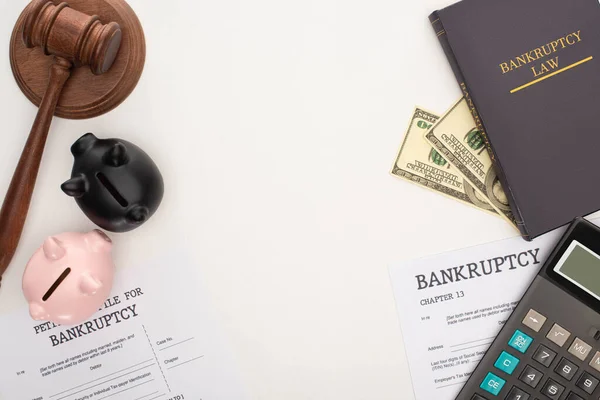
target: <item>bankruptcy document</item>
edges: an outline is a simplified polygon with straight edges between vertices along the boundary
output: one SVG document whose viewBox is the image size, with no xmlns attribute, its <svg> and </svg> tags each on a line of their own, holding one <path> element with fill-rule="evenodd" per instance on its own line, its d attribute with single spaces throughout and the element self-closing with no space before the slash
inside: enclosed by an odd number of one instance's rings
<svg viewBox="0 0 600 400">
<path fill-rule="evenodd" d="M 528 242 L 518 237 L 390 266 L 390 273 L 416 400 L 454 400 L 476 366 L 515 307 L 565 230 L 564 227 Z M 600 219 L 590 221 L 598 224 Z"/>
<path fill-rule="evenodd" d="M 234 361 L 217 329 L 203 293 L 201 279 L 196 279 L 198 267 L 178 252 L 138 268 L 127 268 L 117 272 L 112 293 L 98 312 L 85 323 L 75 326 L 63 326 L 32 320 L 26 307 L 20 312 L 0 317 L 0 341 L 4 344 L 0 356 L 0 399 L 5 400 L 200 400 L 247 399 L 246 395 L 237 372 Z"/>
</svg>

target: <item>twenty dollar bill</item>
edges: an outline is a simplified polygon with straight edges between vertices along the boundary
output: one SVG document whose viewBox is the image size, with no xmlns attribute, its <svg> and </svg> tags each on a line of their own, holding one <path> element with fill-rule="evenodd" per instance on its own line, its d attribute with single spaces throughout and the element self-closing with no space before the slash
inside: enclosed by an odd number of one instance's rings
<svg viewBox="0 0 600 400">
<path fill-rule="evenodd" d="M 516 226 L 515 219 L 511 211 L 507 198 L 498 178 L 491 159 L 487 150 L 483 134 L 477 127 L 466 99 L 462 98 L 430 129 L 424 135 L 426 142 L 432 146 L 468 181 L 478 194 L 485 198 L 499 214 L 506 218 L 510 223 Z"/>
<path fill-rule="evenodd" d="M 423 140 L 423 134 L 438 121 L 439 116 L 419 108 L 415 108 L 409 127 L 406 133 L 397 157 L 390 174 L 423 186 L 429 189 L 478 208 L 496 214 L 494 210 L 481 195 L 474 191 L 472 187 L 458 172 L 455 168 L 434 149 Z"/>
</svg>

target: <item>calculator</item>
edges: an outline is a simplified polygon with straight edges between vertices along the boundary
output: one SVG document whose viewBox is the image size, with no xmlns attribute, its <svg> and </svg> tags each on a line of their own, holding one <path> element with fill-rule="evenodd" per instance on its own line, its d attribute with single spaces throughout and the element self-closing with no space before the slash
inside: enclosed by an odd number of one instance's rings
<svg viewBox="0 0 600 400">
<path fill-rule="evenodd" d="M 600 228 L 579 217 L 569 227 L 525 293 L 523 297 L 471 375 L 456 400 L 600 400 Z"/>
</svg>

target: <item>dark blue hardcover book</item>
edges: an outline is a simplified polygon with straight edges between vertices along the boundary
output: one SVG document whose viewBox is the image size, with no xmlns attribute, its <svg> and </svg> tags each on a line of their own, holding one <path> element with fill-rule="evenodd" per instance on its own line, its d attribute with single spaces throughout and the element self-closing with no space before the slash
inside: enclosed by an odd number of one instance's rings
<svg viewBox="0 0 600 400">
<path fill-rule="evenodd" d="M 600 134 L 598 123 L 600 112 L 600 5 L 598 0 L 464 0 L 431 14 L 430 19 L 480 130 L 484 132 L 489 151 L 522 235 L 528 240 L 571 221 L 575 217 L 589 214 L 600 209 Z"/>
</svg>

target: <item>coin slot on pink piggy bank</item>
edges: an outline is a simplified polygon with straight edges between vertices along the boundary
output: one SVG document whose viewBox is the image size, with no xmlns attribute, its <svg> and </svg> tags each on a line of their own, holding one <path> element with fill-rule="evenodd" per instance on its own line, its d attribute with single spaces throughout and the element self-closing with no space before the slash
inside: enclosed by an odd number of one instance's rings
<svg viewBox="0 0 600 400">
<path fill-rule="evenodd" d="M 23 289 L 25 297 L 29 303 L 30 316 L 35 320 L 47 320 L 62 325 L 76 325 L 91 317 L 102 305 L 109 296 L 114 278 L 114 265 L 111 254 L 112 242 L 102 231 L 95 230 L 88 233 L 64 233 L 47 238 L 41 248 L 37 250 L 28 263 L 23 276 Z"/>
</svg>

